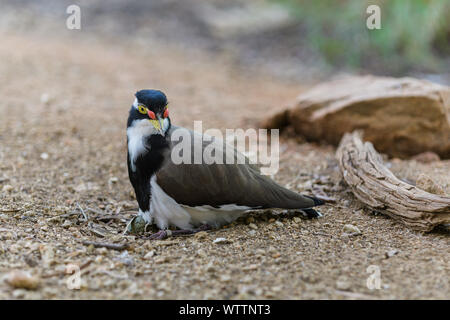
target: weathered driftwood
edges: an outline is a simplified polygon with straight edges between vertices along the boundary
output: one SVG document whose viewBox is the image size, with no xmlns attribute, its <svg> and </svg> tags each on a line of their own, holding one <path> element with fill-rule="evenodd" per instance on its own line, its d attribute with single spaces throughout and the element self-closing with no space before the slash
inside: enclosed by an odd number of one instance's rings
<svg viewBox="0 0 450 320">
<path fill-rule="evenodd" d="M 432 194 L 401 181 L 389 170 L 384 165 L 381 157 L 370 142 L 363 143 L 360 132 L 346 133 L 341 141 L 336 154 L 344 179 L 351 188 L 355 196 L 361 201 L 375 210 L 382 212 L 408 226 L 417 230 L 430 231 L 438 225 L 448 225 L 450 221 L 450 197 Z"/>
</svg>

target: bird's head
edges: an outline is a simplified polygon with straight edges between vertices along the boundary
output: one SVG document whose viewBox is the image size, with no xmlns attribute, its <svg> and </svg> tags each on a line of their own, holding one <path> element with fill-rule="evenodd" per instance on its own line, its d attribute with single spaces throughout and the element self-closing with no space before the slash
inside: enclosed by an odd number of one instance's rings
<svg viewBox="0 0 450 320">
<path fill-rule="evenodd" d="M 160 134 L 164 136 L 166 132 L 170 127 L 170 123 L 167 97 L 162 91 L 156 90 L 141 90 L 135 93 L 135 99 L 129 113 L 128 123 L 128 127 L 136 125 L 147 127 L 147 125 L 152 132 L 151 134 Z"/>
</svg>

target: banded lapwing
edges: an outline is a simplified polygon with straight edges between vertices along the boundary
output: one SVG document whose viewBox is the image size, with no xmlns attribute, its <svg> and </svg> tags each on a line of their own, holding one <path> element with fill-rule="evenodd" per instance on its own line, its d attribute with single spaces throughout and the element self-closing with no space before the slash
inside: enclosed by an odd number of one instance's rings
<svg viewBox="0 0 450 320">
<path fill-rule="evenodd" d="M 127 124 L 128 168 L 129 178 L 134 189 L 139 207 L 138 216 L 142 217 L 147 224 L 155 223 L 161 231 L 155 234 L 150 238 L 164 238 L 170 233 L 168 226 L 175 226 L 181 230 L 171 232 L 192 233 L 207 226 L 216 227 L 231 222 L 252 209 L 276 208 L 291 209 L 301 209 L 307 217 L 312 218 L 321 216 L 313 207 L 324 203 L 319 199 L 299 194 L 280 186 L 267 176 L 261 175 L 258 167 L 248 162 L 228 161 L 230 158 L 245 157 L 233 148 L 226 148 L 224 141 L 210 137 L 206 140 L 202 134 L 180 127 L 172 125 L 169 117 L 168 102 L 165 94 L 157 90 L 141 90 L 136 93 L 134 102 L 131 107 Z M 174 161 L 172 155 L 176 148 L 176 152 L 183 156 L 187 155 L 189 160 L 194 157 L 196 143 L 200 144 L 202 149 L 214 147 L 214 159 L 208 159 L 208 153 L 204 152 L 201 164 L 194 161 Z M 191 143 L 180 145 L 186 139 L 191 139 Z M 222 163 L 215 161 L 218 156 L 223 158 Z M 186 145 L 193 148 L 185 151 Z"/>
</svg>

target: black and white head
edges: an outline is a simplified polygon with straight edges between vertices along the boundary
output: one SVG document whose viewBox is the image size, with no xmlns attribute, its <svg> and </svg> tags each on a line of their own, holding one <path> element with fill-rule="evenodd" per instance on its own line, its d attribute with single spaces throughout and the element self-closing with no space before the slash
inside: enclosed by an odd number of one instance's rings
<svg viewBox="0 0 450 320">
<path fill-rule="evenodd" d="M 167 104 L 167 99 L 164 93 L 158 90 L 141 90 L 135 93 L 135 99 L 129 113 L 127 125 L 127 137 L 129 160 L 129 164 L 132 171 L 136 171 L 136 160 L 140 157 L 147 155 L 150 150 L 154 151 L 167 149 L 168 145 L 166 135 L 171 126 Z M 158 166 L 155 164 L 155 168 Z"/>
<path fill-rule="evenodd" d="M 164 136 L 170 127 L 170 123 L 167 97 L 162 91 L 156 90 L 141 90 L 135 93 L 135 99 L 129 113 L 127 125 L 128 128 L 132 127 L 137 129 L 146 135 L 160 135 Z"/>
</svg>

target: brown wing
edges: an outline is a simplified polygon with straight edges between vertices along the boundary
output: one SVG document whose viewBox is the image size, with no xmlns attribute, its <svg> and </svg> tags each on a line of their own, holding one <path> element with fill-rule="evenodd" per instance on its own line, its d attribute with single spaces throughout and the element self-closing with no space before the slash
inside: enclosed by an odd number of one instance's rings
<svg viewBox="0 0 450 320">
<path fill-rule="evenodd" d="M 170 132 L 171 136 L 177 130 L 183 134 L 183 139 L 191 138 L 191 160 L 194 160 L 194 143 L 200 143 L 202 152 L 208 147 L 215 146 L 213 156 L 221 156 L 224 162 L 232 156 L 235 164 L 220 164 L 216 163 L 206 164 L 175 164 L 172 158 L 169 158 L 162 168 L 157 173 L 157 182 L 166 193 L 179 203 L 191 206 L 210 205 L 215 207 L 228 204 L 233 204 L 255 208 L 281 208 L 292 209 L 309 208 L 315 205 L 314 200 L 282 187 L 266 176 L 261 175 L 257 167 L 248 163 L 248 158 L 245 164 L 236 164 L 237 157 L 245 157 L 233 149 L 234 153 L 225 152 L 225 143 L 217 138 L 212 141 L 203 141 L 202 136 L 185 128 L 175 127 Z M 206 155 L 204 160 L 212 162 L 210 156 Z M 178 143 L 173 143 L 172 149 L 182 142 L 181 138 Z M 188 149 L 183 149 L 178 155 L 184 155 L 183 151 Z"/>
</svg>

